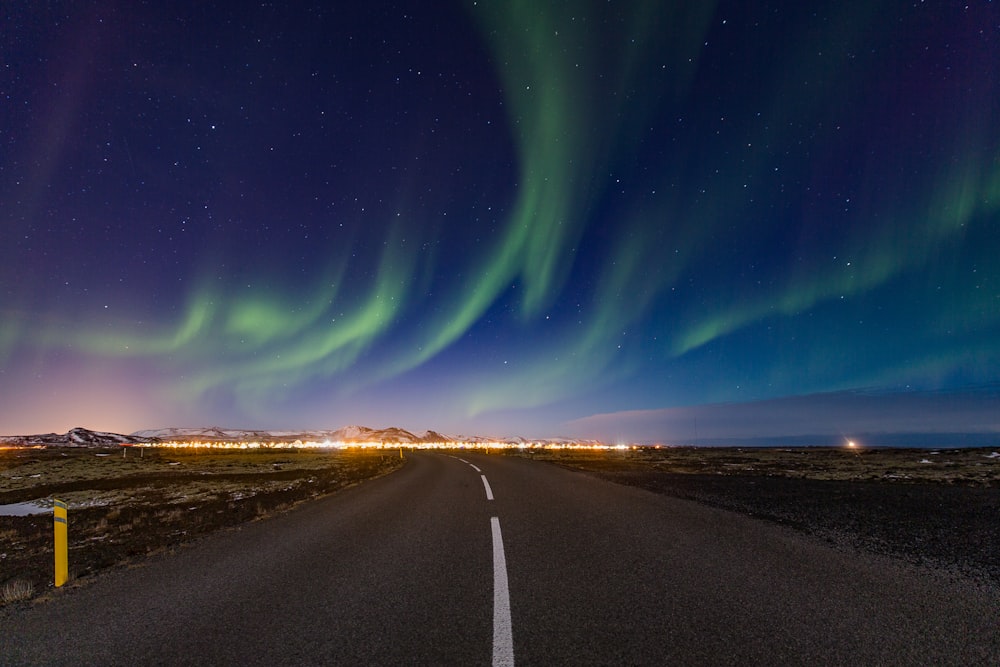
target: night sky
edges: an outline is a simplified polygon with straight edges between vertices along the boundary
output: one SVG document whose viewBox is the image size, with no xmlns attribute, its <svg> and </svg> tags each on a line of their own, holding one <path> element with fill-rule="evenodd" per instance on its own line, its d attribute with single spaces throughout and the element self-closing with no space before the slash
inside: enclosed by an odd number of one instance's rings
<svg viewBox="0 0 1000 667">
<path fill-rule="evenodd" d="M 352 423 L 489 435 L 576 436 L 655 441 L 797 433 L 1000 432 L 1000 8 L 996 2 L 658 1 L 250 2 L 12 2 L 0 8 L 0 433 L 34 433 L 83 426 L 121 432 L 154 427 L 333 428 Z"/>
</svg>

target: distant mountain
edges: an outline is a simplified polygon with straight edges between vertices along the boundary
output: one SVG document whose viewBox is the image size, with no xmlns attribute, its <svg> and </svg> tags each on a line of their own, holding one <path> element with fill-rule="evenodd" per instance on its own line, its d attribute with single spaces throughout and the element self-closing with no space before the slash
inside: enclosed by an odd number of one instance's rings
<svg viewBox="0 0 1000 667">
<path fill-rule="evenodd" d="M 194 441 L 217 442 L 227 441 L 258 442 L 278 442 L 289 443 L 297 441 L 329 442 L 379 442 L 409 444 L 445 441 L 446 437 L 432 431 L 419 436 L 400 428 L 373 429 L 368 427 L 353 425 L 334 430 L 282 431 L 227 429 L 217 427 L 201 428 L 168 428 L 137 431 L 131 435 L 138 437 L 154 438 L 160 441 Z"/>
<path fill-rule="evenodd" d="M 357 425 L 351 425 L 333 430 L 275 431 L 265 430 L 224 429 L 219 427 L 199 428 L 170 428 L 135 431 L 132 436 L 154 438 L 160 441 L 188 441 L 199 440 L 207 442 L 229 441 L 284 442 L 289 443 L 297 441 L 322 442 L 373 442 L 414 444 L 457 441 L 455 438 L 430 430 L 418 435 L 404 429 L 396 427 L 378 429 Z M 460 438 L 471 442 L 490 441 L 490 438 Z"/>
<path fill-rule="evenodd" d="M 102 447 L 126 444 L 153 444 L 159 441 L 155 438 L 133 436 L 107 432 L 93 431 L 84 428 L 76 427 L 64 434 L 53 433 L 33 435 L 9 436 L 0 437 L 0 442 L 17 445 L 37 445 L 59 447 Z"/>
<path fill-rule="evenodd" d="M 35 435 L 0 436 L 0 443 L 16 445 L 38 445 L 56 447 L 105 447 L 126 444 L 155 444 L 173 442 L 250 442 L 291 444 L 297 442 L 373 442 L 407 445 L 450 442 L 486 443 L 499 441 L 495 438 L 479 436 L 449 436 L 430 430 L 418 435 L 398 427 L 377 429 L 356 425 L 352 425 L 333 430 L 276 431 L 262 430 L 228 429 L 215 426 L 204 428 L 168 428 L 140 430 L 128 435 L 74 428 L 65 434 L 52 433 Z M 583 441 L 567 439 L 543 440 L 542 442 L 560 444 L 595 444 L 597 441 Z M 517 437 L 500 439 L 500 442 L 516 445 L 539 441 Z"/>
<path fill-rule="evenodd" d="M 199 441 L 208 442 L 241 441 L 245 442 L 258 441 L 284 441 L 286 436 L 292 441 L 305 434 L 301 432 L 272 432 L 260 430 L 228 429 L 213 426 L 202 428 L 173 428 L 151 429 L 136 431 L 131 436 L 153 438 L 159 441 Z"/>
</svg>

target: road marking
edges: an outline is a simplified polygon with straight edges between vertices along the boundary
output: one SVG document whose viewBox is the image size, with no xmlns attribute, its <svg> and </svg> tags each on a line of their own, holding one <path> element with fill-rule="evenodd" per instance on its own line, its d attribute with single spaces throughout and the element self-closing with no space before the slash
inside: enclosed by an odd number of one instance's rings
<svg viewBox="0 0 1000 667">
<path fill-rule="evenodd" d="M 511 617 L 508 584 L 505 557 L 499 519 L 492 516 L 491 521 L 493 545 L 494 579 L 494 625 L 492 666 L 497 667 L 513 667 L 514 663 Z"/>
<path fill-rule="evenodd" d="M 464 463 L 469 464 L 469 462 L 462 458 L 458 457 L 453 457 L 456 458 L 460 461 Z"/>
<path fill-rule="evenodd" d="M 486 500 L 494 500 L 492 490 L 488 481 L 485 475 L 480 475 L 485 489 L 486 495 Z"/>
<path fill-rule="evenodd" d="M 482 472 L 481 469 L 476 466 L 476 465 L 469 463 L 470 466 L 476 471 L 481 473 Z"/>
</svg>

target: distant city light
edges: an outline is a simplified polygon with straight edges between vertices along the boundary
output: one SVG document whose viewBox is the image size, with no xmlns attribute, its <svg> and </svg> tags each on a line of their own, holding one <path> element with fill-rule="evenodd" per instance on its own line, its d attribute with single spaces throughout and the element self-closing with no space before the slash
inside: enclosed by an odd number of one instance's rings
<svg viewBox="0 0 1000 667">
<path fill-rule="evenodd" d="M 351 449 L 418 449 L 422 450 L 441 449 L 497 450 L 504 449 L 531 450 L 572 450 L 623 451 L 637 448 L 637 445 L 588 443 L 521 442 L 516 443 L 497 441 L 456 441 L 405 443 L 376 441 L 308 441 L 297 440 L 289 442 L 248 441 L 171 441 L 152 443 L 134 443 L 129 446 L 155 448 L 201 448 L 224 449 Z"/>
</svg>

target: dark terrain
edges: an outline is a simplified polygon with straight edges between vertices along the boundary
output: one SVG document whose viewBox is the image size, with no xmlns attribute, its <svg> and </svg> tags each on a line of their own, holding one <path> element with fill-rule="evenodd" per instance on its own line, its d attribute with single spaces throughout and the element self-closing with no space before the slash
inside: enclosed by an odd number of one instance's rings
<svg viewBox="0 0 1000 667">
<path fill-rule="evenodd" d="M 1000 585 L 1000 474 L 1000 460 L 991 449 L 933 450 L 883 449 L 854 452 L 831 448 L 753 449 L 668 448 L 657 450 L 649 449 L 613 454 L 573 451 L 533 453 L 528 456 L 587 472 L 604 479 L 769 520 L 818 537 L 841 549 L 857 549 L 898 557 L 915 564 L 926 564 Z"/>
<path fill-rule="evenodd" d="M 402 463 L 398 456 L 367 451 L 217 450 L 145 449 L 124 458 L 120 449 L 45 448 L 0 450 L 0 505 L 57 497 L 70 502 L 69 523 L 70 584 L 82 581 L 102 569 L 160 552 L 215 531 L 283 511 L 305 500 L 324 496 L 356 483 L 391 471 Z M 28 582 L 36 595 L 53 587 L 53 521 L 50 513 L 27 516 L 0 516 L 0 588 L 12 582 Z"/>
<path fill-rule="evenodd" d="M 607 480 L 750 515 L 806 532 L 843 550 L 858 550 L 889 555 L 1000 586 L 1000 521 L 1000 458 L 990 449 L 912 450 L 645 448 L 621 451 L 557 450 L 511 450 L 507 453 L 588 472 Z M 396 451 L 225 450 L 152 448 L 123 455 L 121 448 L 49 448 L 0 450 L 0 505 L 56 497 L 70 502 L 70 583 L 84 582 L 91 575 L 112 565 L 131 562 L 212 532 L 281 511 L 296 504 L 394 470 L 403 463 Z M 52 517 L 48 513 L 31 516 L 0 516 L 0 588 L 13 582 L 29 582 L 34 597 L 52 587 Z"/>
</svg>

